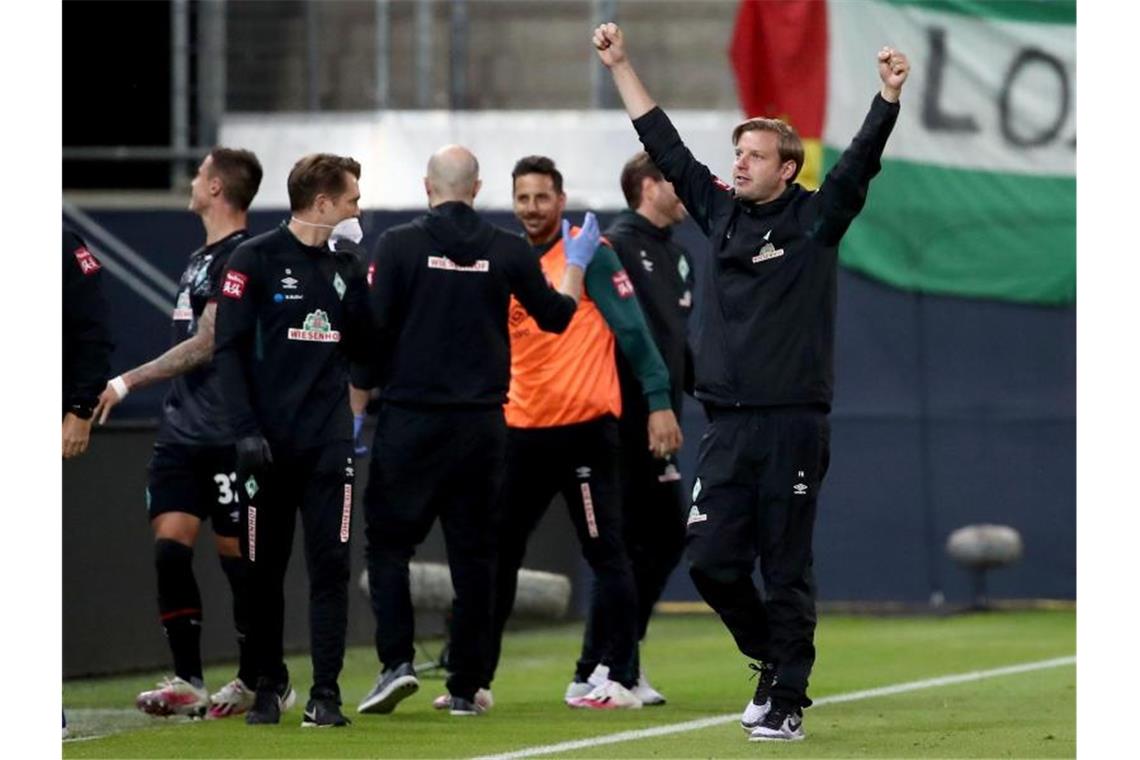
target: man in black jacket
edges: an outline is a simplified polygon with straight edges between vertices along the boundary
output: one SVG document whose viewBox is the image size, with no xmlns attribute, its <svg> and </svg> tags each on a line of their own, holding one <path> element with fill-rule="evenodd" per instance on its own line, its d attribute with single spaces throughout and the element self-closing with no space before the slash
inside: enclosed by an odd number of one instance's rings
<svg viewBox="0 0 1140 760">
<path fill-rule="evenodd" d="M 384 669 L 358 708 L 361 713 L 388 713 L 419 687 L 413 667 L 413 613 L 409 585 L 409 560 L 438 515 L 442 523 L 455 593 L 450 648 L 449 708 L 452 715 L 477 715 L 490 706 L 486 697 L 476 700 L 488 654 L 496 558 L 494 509 L 503 475 L 507 431 L 503 411 L 510 379 L 509 305 L 512 292 L 544 331 L 563 332 L 572 318 L 583 287 L 583 274 L 598 243 L 597 223 L 589 213 L 582 233 L 569 241 L 571 263 L 557 291 L 549 285 L 526 242 L 485 222 L 472 207 L 481 185 L 476 158 L 467 149 L 452 144 L 431 156 L 424 181 L 431 211 L 413 222 L 387 230 L 378 240 L 371 262 L 371 308 L 380 335 L 381 402 L 365 501 L 371 600 L 377 623 L 376 648 Z"/>
<path fill-rule="evenodd" d="M 65 226 L 62 231 L 62 375 L 62 455 L 65 460 L 83 454 L 88 446 L 94 407 L 109 375 L 110 357 L 113 347 L 108 324 L 109 317 L 107 303 L 102 290 L 102 267 L 78 235 Z"/>
<path fill-rule="evenodd" d="M 247 645 L 253 649 L 258 679 L 254 704 L 246 715 L 247 724 L 276 723 L 291 689 L 282 651 L 284 612 L 283 584 L 293 540 L 297 508 L 301 510 L 310 587 L 310 632 L 314 679 L 302 726 L 344 726 L 347 722 L 340 710 L 339 674 L 343 664 L 347 618 L 347 594 L 353 480 L 352 417 L 348 401 L 349 359 L 363 360 L 371 335 L 364 268 L 352 253 L 330 250 L 326 244 L 332 229 L 342 220 L 358 214 L 360 164 L 350 158 L 315 153 L 298 160 L 287 179 L 292 219 L 274 230 L 246 241 L 233 252 L 221 286 L 217 318 L 215 360 L 237 450 L 237 485 L 242 495 L 243 518 L 242 550 L 249 563 L 250 623 Z"/>
<path fill-rule="evenodd" d="M 702 302 L 694 338 L 695 396 L 704 403 L 710 425 L 701 442 L 686 539 L 692 579 L 704 599 L 717 611 L 745 655 L 761 662 L 758 687 L 741 720 L 753 741 L 803 739 L 802 708 L 812 704 L 805 693 L 814 658 L 815 584 L 812 569 L 812 538 L 817 496 L 830 459 L 828 415 L 832 399 L 837 250 L 841 237 L 861 209 L 898 113 L 898 99 L 910 67 L 905 55 L 886 47 L 877 53 L 882 85 L 858 134 L 815 193 L 794 183 L 803 162 L 803 145 L 791 127 L 777 119 L 749 119 L 736 127 L 732 136 L 735 152 L 732 187 L 720 181 L 689 152 L 663 111 L 652 100 L 627 58 L 622 32 L 609 22 L 595 29 L 592 42 L 610 72 L 644 146 L 712 243 L 712 255 L 698 297 Z M 750 576 L 758 557 L 767 598 L 763 602 Z"/>
<path fill-rule="evenodd" d="M 622 211 L 604 233 L 630 279 L 638 303 L 669 374 L 671 407 L 680 420 L 684 388 L 691 388 L 691 356 L 687 341 L 687 319 L 692 307 L 693 274 L 687 252 L 672 239 L 673 226 L 683 221 L 686 211 L 674 189 L 643 150 L 630 158 L 622 168 L 620 183 L 629 208 Z M 622 413 L 619 419 L 621 498 L 625 544 L 630 557 L 636 592 L 638 641 L 644 640 L 652 611 L 684 549 L 685 521 L 681 498 L 681 476 L 675 456 L 655 457 L 648 447 L 649 408 L 638 377 L 622 350 L 615 351 L 622 399 Z M 606 663 L 590 678 L 595 684 L 609 675 L 606 648 L 588 619 L 582 660 Z M 665 697 L 652 686 L 640 667 L 639 652 L 635 650 L 634 673 L 638 680 L 633 692 L 645 706 L 665 704 Z"/>
</svg>

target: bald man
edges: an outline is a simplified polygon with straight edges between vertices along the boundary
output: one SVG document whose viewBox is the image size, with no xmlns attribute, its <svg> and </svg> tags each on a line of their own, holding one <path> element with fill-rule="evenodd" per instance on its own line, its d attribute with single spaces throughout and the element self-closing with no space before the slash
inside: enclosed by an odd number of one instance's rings
<svg viewBox="0 0 1140 760">
<path fill-rule="evenodd" d="M 414 669 L 414 620 L 409 585 L 409 560 L 437 517 L 441 520 L 455 593 L 450 650 L 449 706 L 451 715 L 478 715 L 491 705 L 490 694 L 480 690 L 491 630 L 493 575 L 497 560 L 493 511 L 504 468 L 506 428 L 503 410 L 510 378 L 509 303 L 513 293 L 543 331 L 564 332 L 575 312 L 583 287 L 583 274 L 598 244 L 597 222 L 589 212 L 581 232 L 572 239 L 565 219 L 568 266 L 557 290 L 549 285 L 526 241 L 484 221 L 472 206 L 481 186 L 476 157 L 464 147 L 449 144 L 430 158 L 424 180 L 430 211 L 412 222 L 387 230 L 377 241 L 371 260 L 370 304 L 381 337 L 377 357 L 381 403 L 365 500 L 367 552 L 372 607 L 377 621 L 376 646 L 382 669 L 375 685 L 358 707 L 360 713 L 391 713 L 398 703 L 419 689 Z"/>
</svg>

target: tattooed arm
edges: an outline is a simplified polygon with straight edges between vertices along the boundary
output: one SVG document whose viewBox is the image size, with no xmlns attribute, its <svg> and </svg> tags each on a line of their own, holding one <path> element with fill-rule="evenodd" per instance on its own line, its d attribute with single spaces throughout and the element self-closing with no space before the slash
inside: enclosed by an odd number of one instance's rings
<svg viewBox="0 0 1140 760">
<path fill-rule="evenodd" d="M 93 413 L 101 425 L 105 422 L 112 408 L 123 399 L 128 391 L 143 387 L 178 376 L 208 363 L 213 357 L 216 310 L 216 303 L 210 302 L 206 306 L 199 320 L 197 332 L 186 340 L 179 343 L 158 357 L 111 380 L 100 396 Z"/>
</svg>

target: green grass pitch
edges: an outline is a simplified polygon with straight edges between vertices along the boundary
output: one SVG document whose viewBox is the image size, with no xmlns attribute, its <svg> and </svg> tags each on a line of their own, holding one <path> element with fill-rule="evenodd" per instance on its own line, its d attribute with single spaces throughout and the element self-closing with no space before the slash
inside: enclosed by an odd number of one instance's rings
<svg viewBox="0 0 1140 760">
<path fill-rule="evenodd" d="M 134 694 L 151 686 L 160 674 L 65 682 L 62 696 L 78 740 L 65 741 L 62 757 L 241 758 L 470 757 L 503 753 L 740 712 L 754 687 L 744 661 L 718 620 L 711 615 L 657 616 L 642 654 L 647 675 L 670 700 L 666 706 L 601 713 L 571 710 L 560 701 L 580 645 L 581 624 L 509 634 L 494 689 L 495 709 L 480 718 L 454 718 L 431 709 L 430 700 L 444 689 L 440 679 L 424 678 L 419 692 L 388 716 L 357 716 L 355 706 L 374 680 L 378 664 L 370 648 L 349 651 L 341 682 L 346 711 L 354 723 L 346 729 L 300 729 L 299 722 L 311 671 L 306 656 L 289 658 L 300 701 L 279 726 L 247 727 L 240 718 L 215 722 L 151 719 L 132 710 Z M 787 745 L 750 743 L 735 721 L 688 731 L 560 752 L 549 757 L 678 758 L 745 757 L 1074 757 L 1076 753 L 1076 675 L 1073 663 L 1054 667 L 883 696 L 819 705 L 805 712 L 806 741 Z M 1075 611 L 1050 611 L 996 612 L 945 617 L 860 617 L 821 615 L 817 636 L 818 656 L 809 693 L 816 699 L 932 678 L 1075 655 Z M 213 689 L 232 677 L 233 666 L 209 668 L 206 682 Z"/>
</svg>

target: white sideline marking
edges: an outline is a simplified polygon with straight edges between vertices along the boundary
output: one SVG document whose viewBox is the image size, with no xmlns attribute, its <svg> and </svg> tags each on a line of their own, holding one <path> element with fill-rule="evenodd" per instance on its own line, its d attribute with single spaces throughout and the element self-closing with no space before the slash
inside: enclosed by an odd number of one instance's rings
<svg viewBox="0 0 1140 760">
<path fill-rule="evenodd" d="M 71 735 L 63 739 L 63 744 L 105 738 L 112 735 L 151 727 L 192 721 L 188 718 L 173 716 L 169 718 L 157 718 L 143 714 L 136 709 L 118 708 L 64 708 L 68 718 L 68 725 Z"/>
<path fill-rule="evenodd" d="M 480 756 L 472 760 L 510 760 L 573 751 L 622 742 L 692 731 L 738 721 L 739 713 L 724 715 L 643 729 L 627 731 L 591 738 L 533 747 L 496 755 Z M 1068 665 L 1076 663 L 1075 655 L 1046 660 L 903 683 L 820 698 L 813 702 L 815 707 L 836 703 L 855 701 L 962 683 Z"/>
</svg>

